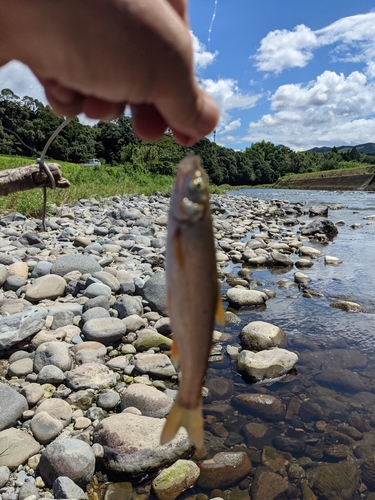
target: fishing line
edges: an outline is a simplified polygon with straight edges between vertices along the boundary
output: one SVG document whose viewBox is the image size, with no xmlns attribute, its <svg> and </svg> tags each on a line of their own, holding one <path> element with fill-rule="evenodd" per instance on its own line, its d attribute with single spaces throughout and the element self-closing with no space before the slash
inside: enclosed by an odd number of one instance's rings
<svg viewBox="0 0 375 500">
<path fill-rule="evenodd" d="M 210 26 L 208 32 L 208 50 L 210 50 L 210 46 L 212 29 L 214 23 L 215 17 L 216 19 L 217 6 L 218 0 L 215 0 L 214 5 L 214 11 L 212 17 Z"/>
</svg>

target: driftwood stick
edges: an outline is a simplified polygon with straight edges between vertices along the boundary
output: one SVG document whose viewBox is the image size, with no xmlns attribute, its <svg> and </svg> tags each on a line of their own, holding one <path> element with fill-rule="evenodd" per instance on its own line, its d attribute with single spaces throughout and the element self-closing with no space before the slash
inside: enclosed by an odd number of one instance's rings
<svg viewBox="0 0 375 500">
<path fill-rule="evenodd" d="M 34 164 L 26 166 L 7 170 L 0 171 L 0 196 L 5 196 L 12 193 L 44 187 L 51 187 L 51 182 L 48 176 L 41 168 L 39 164 Z M 55 163 L 47 163 L 48 166 L 56 183 L 57 188 L 67 188 L 71 185 L 68 180 L 62 176 L 59 164 Z"/>
</svg>

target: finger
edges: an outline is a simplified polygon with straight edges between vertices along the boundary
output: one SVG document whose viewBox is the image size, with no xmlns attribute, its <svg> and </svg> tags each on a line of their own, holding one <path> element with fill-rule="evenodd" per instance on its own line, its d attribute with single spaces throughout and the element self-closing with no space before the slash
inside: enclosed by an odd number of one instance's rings
<svg viewBox="0 0 375 500">
<path fill-rule="evenodd" d="M 123 114 L 125 109 L 126 103 L 114 103 L 91 96 L 87 96 L 89 97 L 84 98 L 82 106 L 82 112 L 89 118 L 90 118 L 108 121 L 113 120 L 117 118 Z"/>
<path fill-rule="evenodd" d="M 196 85 L 195 91 L 191 92 L 189 97 L 187 92 L 184 99 L 171 95 L 159 100 L 157 107 L 164 120 L 173 131 L 176 138 L 181 144 L 190 145 L 212 132 L 218 122 L 219 116 L 219 112 L 218 108 L 209 95 Z"/>
<path fill-rule="evenodd" d="M 145 140 L 155 140 L 161 138 L 168 127 L 167 123 L 157 109 L 153 105 L 147 104 L 138 104 L 136 105 L 130 105 L 131 108 L 134 130 L 137 136 Z"/>
<path fill-rule="evenodd" d="M 69 117 L 73 117 L 82 112 L 82 107 L 84 99 L 84 96 L 72 90 L 62 86 L 54 80 L 50 80 L 39 78 L 41 82 L 44 86 L 47 99 L 52 108 L 57 114 Z"/>
<path fill-rule="evenodd" d="M 168 2 L 185 22 L 187 22 L 187 0 L 168 0 Z"/>
</svg>

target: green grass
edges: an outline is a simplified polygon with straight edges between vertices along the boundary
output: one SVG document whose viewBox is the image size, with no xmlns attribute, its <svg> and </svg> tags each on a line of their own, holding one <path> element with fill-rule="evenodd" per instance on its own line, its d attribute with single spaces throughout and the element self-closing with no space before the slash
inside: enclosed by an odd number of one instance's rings
<svg viewBox="0 0 375 500">
<path fill-rule="evenodd" d="M 117 195 L 140 194 L 150 195 L 158 191 L 164 194 L 171 190 L 174 178 L 170 176 L 133 171 L 129 168 L 124 166 L 108 167 L 104 166 L 98 167 L 83 167 L 65 162 L 59 162 L 63 175 L 70 181 L 71 185 L 69 189 L 58 189 L 54 191 L 47 189 L 48 204 L 55 204 L 59 206 L 66 203 L 73 203 L 82 198 L 89 198 L 93 197 L 98 199 Z M 17 211 L 27 216 L 34 217 L 39 217 L 42 211 L 43 197 L 42 188 L 16 193 L 0 198 L 0 212 Z M 0 170 L 15 168 L 36 162 L 34 158 L 0 155 Z"/>
</svg>

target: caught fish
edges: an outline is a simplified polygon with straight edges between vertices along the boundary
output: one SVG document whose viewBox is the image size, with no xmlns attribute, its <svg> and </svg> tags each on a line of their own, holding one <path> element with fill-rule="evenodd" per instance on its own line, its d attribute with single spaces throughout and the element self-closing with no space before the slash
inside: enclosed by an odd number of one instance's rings
<svg viewBox="0 0 375 500">
<path fill-rule="evenodd" d="M 161 445 L 169 442 L 181 427 L 185 427 L 192 442 L 198 450 L 203 447 L 202 387 L 205 377 L 212 340 L 215 318 L 224 325 L 224 312 L 221 300 L 217 274 L 214 239 L 209 199 L 208 178 L 201 165 L 199 157 L 191 154 L 179 164 L 169 212 L 166 263 L 168 298 L 168 306 L 173 335 L 172 359 L 175 364 L 179 364 L 181 369 L 181 379 L 177 398 L 168 416 L 161 438 Z"/>
</svg>

